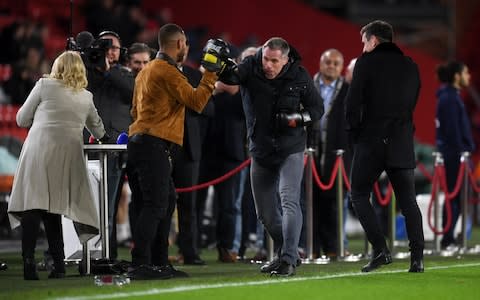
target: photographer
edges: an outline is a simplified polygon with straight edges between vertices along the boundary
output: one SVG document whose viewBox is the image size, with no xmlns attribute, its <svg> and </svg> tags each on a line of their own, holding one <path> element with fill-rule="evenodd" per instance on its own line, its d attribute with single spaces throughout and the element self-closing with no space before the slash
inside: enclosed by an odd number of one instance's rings
<svg viewBox="0 0 480 300">
<path fill-rule="evenodd" d="M 93 42 L 93 48 L 84 52 L 84 61 L 87 68 L 88 87 L 87 88 L 93 95 L 94 103 L 103 122 L 110 139 L 107 143 L 115 143 L 119 134 L 123 132 L 128 133 L 128 128 L 132 121 L 130 114 L 130 110 L 134 85 L 134 76 L 128 69 L 119 63 L 122 51 L 120 38 L 118 34 L 112 31 L 104 31 L 98 35 L 98 40 Z M 108 154 L 108 191 L 110 246 L 110 258 L 114 259 L 117 257 L 116 236 L 116 226 L 115 213 L 117 209 L 121 189 L 120 188 L 123 184 L 121 165 L 121 156 L 117 154 Z M 99 52 L 105 55 L 98 55 Z"/>
</svg>

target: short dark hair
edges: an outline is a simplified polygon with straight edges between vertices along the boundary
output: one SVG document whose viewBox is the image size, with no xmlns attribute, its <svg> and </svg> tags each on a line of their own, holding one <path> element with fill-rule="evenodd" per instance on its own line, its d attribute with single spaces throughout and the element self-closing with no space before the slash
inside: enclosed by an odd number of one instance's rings
<svg viewBox="0 0 480 300">
<path fill-rule="evenodd" d="M 262 48 L 266 48 L 267 47 L 273 50 L 281 50 L 282 54 L 288 56 L 290 51 L 290 49 L 289 45 L 285 39 L 278 37 L 273 37 L 268 40 L 265 43 Z"/>
<path fill-rule="evenodd" d="M 150 48 L 147 44 L 143 43 L 140 43 L 136 42 L 138 43 L 133 43 L 128 49 L 127 54 L 130 59 L 132 54 L 141 53 L 149 53 L 149 55 L 151 58 L 154 51 L 154 50 Z"/>
<path fill-rule="evenodd" d="M 366 35 L 366 39 L 369 40 L 372 35 L 375 35 L 379 41 L 380 42 L 392 42 L 393 40 L 393 29 L 392 25 L 384 21 L 380 20 L 376 20 L 372 22 L 371 22 L 366 25 L 361 29 L 360 34 L 365 34 Z"/>
<path fill-rule="evenodd" d="M 164 25 L 160 28 L 158 35 L 158 39 L 159 47 L 162 47 L 162 45 L 166 45 L 173 37 L 179 33 L 183 35 L 186 35 L 181 27 L 177 25 L 172 23 L 169 23 Z"/>
<path fill-rule="evenodd" d="M 451 84 L 454 82 L 455 74 L 461 74 L 464 69 L 466 65 L 462 62 L 456 61 L 449 61 L 449 62 L 439 65 L 436 70 L 439 81 L 443 83 Z"/>
</svg>

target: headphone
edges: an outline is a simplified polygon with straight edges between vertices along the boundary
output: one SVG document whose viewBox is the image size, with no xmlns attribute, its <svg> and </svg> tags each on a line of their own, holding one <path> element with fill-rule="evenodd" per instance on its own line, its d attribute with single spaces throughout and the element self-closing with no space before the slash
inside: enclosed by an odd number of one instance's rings
<svg viewBox="0 0 480 300">
<path fill-rule="evenodd" d="M 99 39 L 103 37 L 108 35 L 116 37 L 121 43 L 121 39 L 117 32 L 107 30 L 105 31 L 103 31 L 98 34 L 98 37 Z"/>
</svg>

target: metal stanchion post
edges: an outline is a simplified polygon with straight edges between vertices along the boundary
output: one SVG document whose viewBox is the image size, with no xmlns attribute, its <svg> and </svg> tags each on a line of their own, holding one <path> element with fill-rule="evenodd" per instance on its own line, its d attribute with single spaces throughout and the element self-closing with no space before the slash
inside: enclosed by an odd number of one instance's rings
<svg viewBox="0 0 480 300">
<path fill-rule="evenodd" d="M 467 232 L 468 210 L 469 189 L 468 180 L 468 166 L 465 166 L 464 175 L 463 189 L 462 198 L 461 208 L 462 214 L 462 239 L 461 246 L 463 250 L 467 250 Z M 461 157 L 461 163 L 465 163 L 466 165 L 468 162 L 468 158 L 470 157 L 470 153 L 468 152 L 462 152 Z"/>
<path fill-rule="evenodd" d="M 90 250 L 88 245 L 88 241 L 82 244 L 82 261 L 79 263 L 81 264 L 79 269 L 80 271 L 81 275 L 89 275 L 91 272 Z M 85 160 L 86 166 L 88 169 L 88 153 L 85 153 Z"/>
<path fill-rule="evenodd" d="M 342 168 L 339 166 L 337 176 L 337 258 L 342 258 L 345 256 L 344 241 L 344 237 L 343 222 L 344 218 L 343 211 L 344 204 L 343 181 L 343 177 Z M 343 159 L 342 158 L 344 151 L 345 150 L 339 149 L 336 152 L 337 158 Z"/>
<path fill-rule="evenodd" d="M 437 185 L 435 191 L 433 191 L 435 196 L 433 200 L 434 202 L 434 227 L 436 231 L 439 231 L 441 226 L 440 217 L 441 210 L 440 209 L 439 197 L 438 193 L 440 192 L 439 185 Z M 433 156 L 435 157 L 435 163 L 434 161 L 435 170 L 437 166 L 443 166 L 444 163 L 443 160 L 442 154 L 439 152 L 433 152 Z M 438 234 L 434 233 L 434 252 L 436 253 L 440 253 L 441 249 L 440 243 L 440 239 Z"/>
<path fill-rule="evenodd" d="M 100 182 L 103 183 L 99 185 L 101 198 L 100 196 L 100 225 L 103 230 L 101 237 L 102 243 L 102 257 L 110 260 L 109 253 L 109 238 L 108 215 L 109 210 L 108 205 L 108 200 L 107 165 L 106 152 L 99 152 L 100 170 Z"/>
<path fill-rule="evenodd" d="M 312 178 L 312 164 L 314 149 L 310 147 L 306 149 L 307 160 L 306 163 L 304 180 L 305 182 L 305 201 L 306 223 L 306 253 L 307 257 L 302 261 L 305 263 L 312 263 L 314 258 L 313 257 L 313 214 L 312 210 L 313 204 Z"/>
</svg>

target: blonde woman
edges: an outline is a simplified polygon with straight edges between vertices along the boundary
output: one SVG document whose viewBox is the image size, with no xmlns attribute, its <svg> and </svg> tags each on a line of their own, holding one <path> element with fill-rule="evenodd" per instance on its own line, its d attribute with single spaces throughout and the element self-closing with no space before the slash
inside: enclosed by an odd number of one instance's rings
<svg viewBox="0 0 480 300">
<path fill-rule="evenodd" d="M 30 127 L 29 132 L 22 149 L 14 180 L 8 211 L 12 228 L 22 225 L 22 253 L 24 265 L 24 280 L 39 280 L 34 257 L 36 243 L 41 221 L 43 221 L 49 245 L 49 251 L 54 260 L 54 267 L 48 278 L 65 278 L 63 239 L 61 223 L 61 214 L 73 220 L 81 241 L 86 241 L 98 232 L 98 220 L 94 200 L 89 185 L 83 151 L 83 128 L 86 127 L 97 139 L 105 136 L 104 126 L 94 106 L 91 93 L 85 90 L 87 83 L 85 68 L 79 53 L 68 51 L 63 53 L 55 60 L 50 74 L 38 80 L 16 117 L 17 124 L 22 127 Z"/>
</svg>

